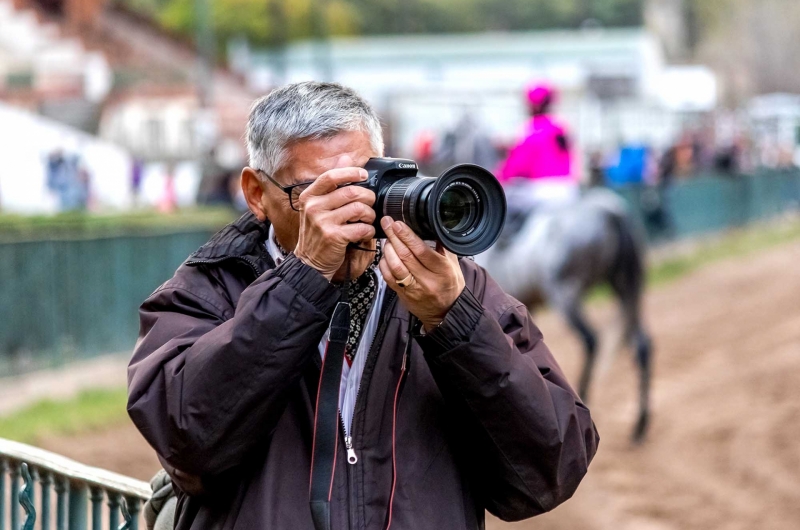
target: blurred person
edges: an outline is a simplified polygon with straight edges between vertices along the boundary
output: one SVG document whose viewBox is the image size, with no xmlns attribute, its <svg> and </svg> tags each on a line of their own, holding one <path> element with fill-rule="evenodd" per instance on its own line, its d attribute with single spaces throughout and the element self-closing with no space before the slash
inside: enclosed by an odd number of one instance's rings
<svg viewBox="0 0 800 530">
<path fill-rule="evenodd" d="M 688 130 L 681 135 L 679 139 L 665 154 L 666 158 L 660 181 L 667 185 L 671 184 L 674 179 L 681 178 L 688 178 L 696 174 L 699 168 L 699 160 L 698 156 L 701 151 L 700 145 L 697 141 L 696 135 Z"/>
<path fill-rule="evenodd" d="M 603 152 L 599 150 L 594 150 L 590 153 L 589 160 L 589 180 L 588 185 L 590 188 L 597 187 L 604 187 L 606 184 L 606 178 Z"/>
<path fill-rule="evenodd" d="M 232 203 L 233 207 L 237 212 L 242 213 L 247 212 L 248 210 L 247 202 L 241 185 L 241 174 L 232 173 L 228 180 L 229 192 L 232 198 Z"/>
<path fill-rule="evenodd" d="M 78 168 L 75 196 L 76 209 L 87 210 L 91 203 L 92 198 L 91 193 L 91 183 L 92 177 L 88 167 L 84 164 L 80 164 Z"/>
<path fill-rule="evenodd" d="M 140 205 L 141 197 L 141 193 L 143 178 L 144 166 L 142 161 L 138 158 L 133 157 L 131 164 L 131 189 L 134 207 L 138 207 Z"/>
<path fill-rule="evenodd" d="M 741 157 L 737 143 L 733 143 L 719 147 L 714 154 L 714 162 L 713 166 L 715 171 L 724 175 L 729 176 L 737 174 L 739 171 L 739 162 Z"/>
<path fill-rule="evenodd" d="M 693 151 L 686 135 L 682 135 L 680 140 L 665 150 L 658 161 L 655 182 L 643 189 L 640 198 L 640 202 L 645 222 L 648 226 L 655 239 L 669 239 L 675 236 L 675 223 L 670 204 L 670 191 L 678 175 L 686 176 L 693 170 L 690 155 Z"/>
<path fill-rule="evenodd" d="M 46 184 L 49 189 L 57 195 L 59 202 L 59 211 L 68 211 L 80 208 L 81 204 L 79 174 L 79 160 L 77 156 L 67 155 L 63 149 L 57 148 L 48 155 L 45 161 Z"/>
<path fill-rule="evenodd" d="M 435 136 L 430 130 L 423 130 L 416 135 L 413 142 L 412 150 L 414 159 L 419 165 L 424 166 L 428 164 L 432 161 L 434 154 L 434 148 Z"/>
<path fill-rule="evenodd" d="M 688 141 L 692 147 L 692 173 L 696 174 L 704 171 L 713 170 L 715 161 L 715 138 L 713 129 L 706 126 L 692 132 L 688 134 Z"/>
<path fill-rule="evenodd" d="M 646 179 L 651 157 L 650 150 L 646 145 L 635 143 L 628 143 L 620 145 L 613 164 L 609 164 L 605 169 L 606 178 L 608 183 L 613 186 L 634 185 L 640 185 L 644 183 Z"/>
<path fill-rule="evenodd" d="M 383 139 L 377 115 L 355 92 L 338 84 L 307 82 L 280 87 L 254 104 L 246 132 L 250 161 L 242 173 L 242 188 L 250 211 L 204 244 L 140 308 L 141 331 L 128 372 L 128 414 L 157 453 L 177 488 L 176 529 L 366 529 L 403 528 L 447 530 L 483 529 L 485 509 L 505 520 L 520 520 L 550 510 L 573 495 L 595 453 L 599 440 L 588 410 L 572 390 L 525 307 L 507 295 L 477 264 L 426 244 L 403 223 L 384 216 L 380 221 L 388 239 L 374 240 L 375 194 L 367 188 L 344 185 L 365 180 L 367 159 L 383 156 Z M 346 295 L 352 309 L 349 324 L 338 319 L 338 304 Z M 331 439 L 317 438 L 319 422 L 336 430 Z M 343 359 L 340 367 L 324 365 L 333 348 Z M 338 395 L 321 394 L 333 382 Z M 341 378 L 320 378 L 341 369 Z"/>
<path fill-rule="evenodd" d="M 231 169 L 227 169 L 218 161 L 218 152 L 217 148 L 213 148 L 206 153 L 202 160 L 201 167 L 201 180 L 198 192 L 197 202 L 201 204 L 214 205 L 233 205 L 233 197 L 229 183 L 231 173 Z"/>
<path fill-rule="evenodd" d="M 432 163 L 438 168 L 434 173 L 438 174 L 442 170 L 460 163 L 471 163 L 487 168 L 494 168 L 498 163 L 498 153 L 490 137 L 484 132 L 484 128 L 472 112 L 465 110 L 453 128 L 445 133 L 439 146 L 433 154 Z"/>
<path fill-rule="evenodd" d="M 551 110 L 557 99 L 557 91 L 548 84 L 539 84 L 530 87 L 527 92 L 527 101 L 531 118 L 527 124 L 524 137 L 510 151 L 507 158 L 500 165 L 497 171 L 498 179 L 506 186 L 510 209 L 529 211 L 540 206 L 559 206 L 573 202 L 579 198 L 579 183 L 573 174 L 571 146 L 566 128 L 551 115 Z"/>
<path fill-rule="evenodd" d="M 177 194 L 175 184 L 175 173 L 176 169 L 174 164 L 168 163 L 165 170 L 164 185 L 163 191 L 158 202 L 158 210 L 162 213 L 171 213 L 175 211 L 177 207 Z"/>
</svg>

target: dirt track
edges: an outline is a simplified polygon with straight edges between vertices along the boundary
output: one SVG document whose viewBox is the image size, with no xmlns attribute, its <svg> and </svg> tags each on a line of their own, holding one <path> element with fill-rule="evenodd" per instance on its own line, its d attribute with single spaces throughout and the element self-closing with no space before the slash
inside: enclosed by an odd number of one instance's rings
<svg viewBox="0 0 800 530">
<path fill-rule="evenodd" d="M 649 441 L 642 447 L 632 448 L 627 440 L 635 414 L 635 375 L 630 357 L 619 355 L 607 377 L 594 388 L 592 407 L 602 440 L 598 454 L 585 481 L 573 499 L 551 513 L 513 526 L 490 520 L 487 529 L 615 530 L 800 529 L 800 332 L 800 244 L 794 243 L 755 256 L 716 263 L 648 294 L 645 313 L 656 344 L 656 356 L 653 401 L 654 416 Z M 135 431 L 129 427 L 73 439 L 47 440 L 46 447 L 74 458 L 146 479 L 158 465 Z M 556 316 L 544 313 L 537 320 L 549 344 L 570 376 L 576 376 L 581 359 L 579 345 Z M 590 312 L 595 323 L 608 325 L 616 317 L 612 304 L 597 304 Z"/>
</svg>

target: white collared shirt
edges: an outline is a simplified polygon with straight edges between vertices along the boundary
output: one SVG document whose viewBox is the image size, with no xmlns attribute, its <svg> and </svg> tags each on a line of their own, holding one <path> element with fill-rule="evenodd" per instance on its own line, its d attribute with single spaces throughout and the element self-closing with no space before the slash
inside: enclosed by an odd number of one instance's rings
<svg viewBox="0 0 800 530">
<path fill-rule="evenodd" d="M 339 407 L 345 428 L 345 434 L 349 436 L 359 387 L 367 357 L 378 328 L 380 315 L 383 299 L 386 289 L 386 284 L 380 271 L 375 270 L 377 281 L 375 298 L 365 323 L 352 366 L 348 364 L 345 358 L 343 365 L 339 397 Z M 268 252 L 278 266 L 284 260 L 283 255 L 275 240 L 274 228 L 270 226 L 266 247 Z M 329 333 L 327 329 L 318 346 L 320 356 L 324 359 Z"/>
</svg>

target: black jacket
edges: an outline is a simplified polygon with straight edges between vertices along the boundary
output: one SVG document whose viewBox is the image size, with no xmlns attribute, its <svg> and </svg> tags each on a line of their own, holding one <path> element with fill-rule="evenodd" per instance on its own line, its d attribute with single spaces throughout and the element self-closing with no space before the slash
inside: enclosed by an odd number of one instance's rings
<svg viewBox="0 0 800 530">
<path fill-rule="evenodd" d="M 340 442 L 332 499 L 333 528 L 376 530 L 386 528 L 395 461 L 397 475 L 392 520 L 392 529 L 439 530 L 483 528 L 484 509 L 506 520 L 519 520 L 550 510 L 573 494 L 595 453 L 599 440 L 588 409 L 580 402 L 545 345 L 526 308 L 499 288 L 483 269 L 470 260 L 460 260 L 467 286 L 438 329 L 426 336 L 415 338 L 393 421 L 393 409 L 409 315 L 391 291 L 387 291 L 378 332 L 368 355 L 351 428 L 359 463 L 348 465 Z M 129 415 L 166 464 L 201 477 L 208 493 L 194 496 L 179 492 L 176 529 L 313 529 L 308 502 L 313 413 L 320 364 L 317 346 L 326 329 L 340 293 L 319 274 L 292 256 L 276 268 L 263 247 L 268 228 L 249 213 L 217 234 L 186 261 L 140 308 L 141 332 L 129 369 Z"/>
</svg>

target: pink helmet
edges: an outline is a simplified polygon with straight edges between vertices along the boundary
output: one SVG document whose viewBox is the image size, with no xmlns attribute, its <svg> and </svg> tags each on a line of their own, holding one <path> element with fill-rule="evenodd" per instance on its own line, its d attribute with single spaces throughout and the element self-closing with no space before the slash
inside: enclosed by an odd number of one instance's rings
<svg viewBox="0 0 800 530">
<path fill-rule="evenodd" d="M 529 86 L 527 90 L 527 98 L 530 104 L 538 106 L 549 100 L 551 104 L 555 103 L 557 96 L 557 92 L 555 88 L 546 83 L 537 83 Z"/>
</svg>

